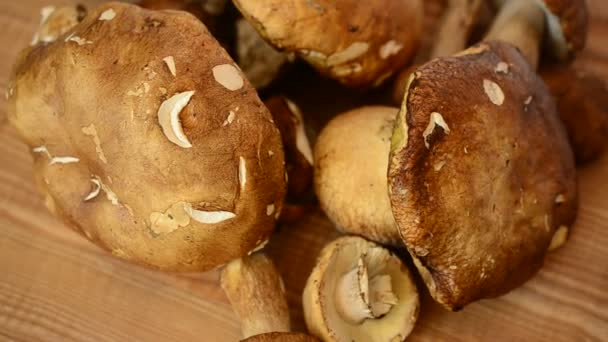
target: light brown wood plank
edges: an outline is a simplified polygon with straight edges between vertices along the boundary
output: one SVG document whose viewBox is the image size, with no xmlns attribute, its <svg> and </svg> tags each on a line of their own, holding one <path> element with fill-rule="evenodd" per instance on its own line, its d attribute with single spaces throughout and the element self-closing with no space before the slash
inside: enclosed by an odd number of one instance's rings
<svg viewBox="0 0 608 342">
<path fill-rule="evenodd" d="M 218 284 L 218 271 L 186 275 L 166 274 L 148 270 L 117 260 L 72 231 L 46 211 L 32 181 L 31 155 L 6 122 L 6 101 L 0 96 L 0 340 L 28 341 L 236 341 L 239 336 L 238 322 Z M 565 247 L 548 256 L 542 271 L 525 285 L 500 298 L 478 302 L 457 313 L 447 312 L 433 302 L 424 290 L 420 320 L 410 340 L 421 341 L 608 341 L 608 156 L 580 170 L 581 209 L 571 239 Z M 301 292 L 319 249 L 339 234 L 321 212 L 317 211 L 297 224 L 280 228 L 267 248 L 285 279 L 295 330 L 305 330 L 301 307 Z M 12 62 L 20 48 L 28 44 L 38 20 L 38 9 L 49 2 L 41 0 L 0 1 L 0 69 L 0 93 L 4 94 Z M 588 47 L 576 64 L 608 79 L 608 1 L 589 1 L 593 18 Z M 83 1 L 88 4 L 100 3 L 96 1 Z"/>
</svg>

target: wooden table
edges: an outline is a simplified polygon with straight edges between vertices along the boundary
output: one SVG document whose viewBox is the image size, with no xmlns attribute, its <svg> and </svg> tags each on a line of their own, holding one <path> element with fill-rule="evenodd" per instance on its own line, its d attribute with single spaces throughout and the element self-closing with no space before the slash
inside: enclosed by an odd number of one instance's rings
<svg viewBox="0 0 608 342">
<path fill-rule="evenodd" d="M 172 275 L 143 269 L 115 259 L 67 228 L 45 210 L 33 184 L 31 158 L 26 148 L 6 122 L 5 99 L 0 98 L 0 340 L 31 341 L 236 341 L 239 336 L 239 324 L 218 284 L 218 272 L 195 275 Z M 479 302 L 458 313 L 445 312 L 425 294 L 419 321 L 410 341 L 608 341 L 608 155 L 601 160 L 580 170 L 581 209 L 571 240 L 564 248 L 548 256 L 544 269 L 524 286 L 501 298 Z M 303 222 L 280 230 L 268 248 L 285 278 L 295 329 L 304 330 L 299 294 L 323 243 L 338 235 L 322 213 L 318 212 Z M 4 93 L 11 64 L 20 48 L 27 44 L 38 21 L 38 9 L 49 2 L 40 0 L 0 1 L 0 92 Z M 593 21 L 588 47 L 576 63 L 604 77 L 608 77 L 608 1 L 589 0 Z M 89 5 L 97 1 L 83 1 Z"/>
</svg>

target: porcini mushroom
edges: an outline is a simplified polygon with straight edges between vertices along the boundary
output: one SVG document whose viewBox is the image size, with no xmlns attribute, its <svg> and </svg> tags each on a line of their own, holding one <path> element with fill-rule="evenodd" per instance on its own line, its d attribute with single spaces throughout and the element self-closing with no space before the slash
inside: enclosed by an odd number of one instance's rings
<svg viewBox="0 0 608 342">
<path fill-rule="evenodd" d="M 586 40 L 588 25 L 588 14 L 585 0 L 560 0 L 556 1 L 542 0 L 494 0 L 500 9 L 492 26 L 486 36 L 486 40 L 498 40 L 507 42 L 517 46 L 535 69 L 537 68 L 540 55 L 540 46 L 545 36 L 549 53 L 563 61 L 573 56 L 573 54 L 584 47 Z"/>
<path fill-rule="evenodd" d="M 234 3 L 244 16 L 269 43 L 281 51 L 292 52 L 306 61 L 323 74 L 349 86 L 357 87 L 378 84 L 405 65 L 413 56 L 420 38 L 422 19 L 422 0 L 389 0 L 373 1 L 363 4 L 357 0 L 322 1 L 296 0 L 233 0 Z"/>
<path fill-rule="evenodd" d="M 372 342 L 403 341 L 411 332 L 417 319 L 419 308 L 419 297 L 416 287 L 408 270 L 399 258 L 386 249 L 359 237 L 348 236 L 337 239 L 326 246 L 321 252 L 316 265 L 307 281 L 303 294 L 303 304 L 306 323 L 311 333 L 324 341 L 365 341 Z"/>
<path fill-rule="evenodd" d="M 35 46 L 16 66 L 8 103 L 10 121 L 34 153 L 36 178 L 43 180 L 49 203 L 61 218 L 118 257 L 159 269 L 182 271 L 199 271 L 209 269 L 245 255 L 267 240 L 273 229 L 275 217 L 267 208 L 280 211 L 285 191 L 283 155 L 279 133 L 270 114 L 235 64 L 199 20 L 184 12 L 145 10 L 133 5 L 113 2 L 100 6 L 53 43 Z M 230 115 L 234 119 L 227 125 L 223 124 Z M 265 151 L 275 151 L 271 157 Z"/>
<path fill-rule="evenodd" d="M 452 55 L 466 48 L 473 29 L 478 21 L 483 8 L 486 3 L 481 0 L 449 0 L 448 4 L 436 29 L 437 31 L 433 41 L 429 58 L 430 59 Z M 396 105 L 400 105 L 403 100 L 403 96 L 411 74 L 419 65 L 413 65 L 401 71 L 396 78 L 393 88 L 393 100 Z"/>
<path fill-rule="evenodd" d="M 570 142 L 578 163 L 586 163 L 597 159 L 605 149 L 608 142 L 608 90 L 604 81 L 593 74 L 572 66 L 554 65 L 540 69 L 540 74 L 550 90 L 556 101 L 561 119 L 567 129 Z"/>
<path fill-rule="evenodd" d="M 558 118 L 554 103 L 545 85 L 519 52 L 510 44 L 495 41 L 477 45 L 455 56 L 433 60 L 419 68 L 412 76 L 393 132 L 388 176 L 391 207 L 403 240 L 432 296 L 448 309 L 457 310 L 475 300 L 501 295 L 525 282 L 539 270 L 551 241 L 562 220 L 575 216 L 577 204 L 576 180 L 574 162 L 565 131 Z"/>
<path fill-rule="evenodd" d="M 289 312 L 286 297 L 284 284 L 279 273 L 270 258 L 259 252 L 242 258 L 231 261 L 223 270 L 221 274 L 221 285 L 241 323 L 243 341 L 254 342 L 276 341 L 281 342 L 313 342 L 318 340 L 305 334 L 290 332 L 291 328 Z"/>
<path fill-rule="evenodd" d="M 391 211 L 387 185 L 387 170 L 390 147 L 390 139 L 398 109 L 390 107 L 372 106 L 355 109 L 337 116 L 328 123 L 319 136 L 314 149 L 315 164 L 314 187 L 322 209 L 340 230 L 365 237 L 376 242 L 398 246 L 402 243 Z"/>
<path fill-rule="evenodd" d="M 276 125 L 281 133 L 282 140 L 285 153 L 285 159 L 288 182 L 288 197 L 296 198 L 304 194 L 309 188 L 312 181 L 313 167 L 313 153 L 306 133 L 304 120 L 300 109 L 295 103 L 283 96 L 274 96 L 264 102 L 272 115 Z M 273 151 L 268 151 L 269 156 L 273 154 Z"/>
</svg>

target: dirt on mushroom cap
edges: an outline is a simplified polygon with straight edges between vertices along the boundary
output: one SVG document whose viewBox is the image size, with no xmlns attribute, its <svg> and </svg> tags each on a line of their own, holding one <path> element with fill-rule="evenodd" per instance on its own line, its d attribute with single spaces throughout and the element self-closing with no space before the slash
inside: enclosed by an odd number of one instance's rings
<svg viewBox="0 0 608 342">
<path fill-rule="evenodd" d="M 279 211 L 285 192 L 283 157 L 280 137 L 270 115 L 247 80 L 238 90 L 227 89 L 213 75 L 213 67 L 234 63 L 201 23 L 191 15 L 175 11 L 150 11 L 122 3 L 107 3 L 93 11 L 69 33 L 92 43 L 81 45 L 62 37 L 54 43 L 35 47 L 18 64 L 13 78 L 14 94 L 9 100 L 9 119 L 30 146 L 40 146 L 44 140 L 51 155 L 78 157 L 77 163 L 49 165 L 46 156 L 37 153 L 35 171 L 47 181 L 45 187 L 57 210 L 64 219 L 80 229 L 87 229 L 94 240 L 117 256 L 152 267 L 170 270 L 197 271 L 209 269 L 245 254 L 270 235 L 274 225 L 274 217 L 266 214 L 268 205 L 273 204 Z M 207 212 L 230 213 L 236 216 L 214 224 L 205 224 L 192 219 L 188 225 L 161 235 L 152 232 L 150 218 L 153 213 L 164 213 L 178 202 L 189 203 L 193 213 Z M 193 148 L 185 149 L 169 142 L 157 120 L 157 108 L 170 96 L 184 91 L 196 91 L 187 106 L 179 113 L 180 123 Z M 91 176 L 99 177 L 103 193 L 85 202 L 84 198 L 91 193 Z M 173 76 L 162 59 L 172 55 L 178 68 L 177 77 Z M 92 124 L 96 129 L 100 145 L 80 130 Z M 246 167 L 246 186 L 242 188 L 239 169 L 242 159 Z M 238 117 L 230 126 L 221 125 L 231 110 Z M 97 20 L 108 8 L 116 12 L 112 20 Z M 107 164 L 99 159 L 97 149 L 103 150 Z M 271 159 L 266 153 L 269 149 L 275 152 Z"/>
<path fill-rule="evenodd" d="M 557 116 L 554 103 L 546 87 L 517 50 L 507 43 L 491 42 L 475 46 L 458 56 L 434 60 L 419 68 L 412 80 L 396 125 L 389 167 L 389 185 L 392 210 L 404 240 L 434 298 L 449 309 L 456 310 L 473 301 L 502 294 L 520 285 L 539 270 L 554 232 L 560 224 L 560 219 L 577 210 L 577 195 L 574 162 L 564 129 Z M 437 127 L 428 138 L 429 148 L 425 146 L 424 134 L 432 112 L 440 112 L 451 132 Z M 504 101 L 499 105 L 483 87 L 484 80 L 494 81 L 504 95 Z M 509 73 L 496 72 L 496 65 L 501 62 L 509 63 Z M 558 195 L 564 196 L 558 205 L 555 200 Z"/>
<path fill-rule="evenodd" d="M 418 0 L 390 0 L 363 2 L 356 0 L 331 1 L 327 0 L 234 0 L 235 4 L 258 32 L 279 50 L 296 53 L 323 74 L 335 79 L 348 86 L 372 86 L 377 80 L 398 70 L 412 58 L 418 44 L 422 28 L 422 2 Z"/>
</svg>

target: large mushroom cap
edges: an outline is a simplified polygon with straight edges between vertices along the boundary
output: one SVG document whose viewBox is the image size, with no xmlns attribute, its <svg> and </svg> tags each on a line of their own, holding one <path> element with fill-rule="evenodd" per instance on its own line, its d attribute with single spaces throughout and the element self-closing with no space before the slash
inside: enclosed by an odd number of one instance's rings
<svg viewBox="0 0 608 342">
<path fill-rule="evenodd" d="M 525 282 L 539 269 L 552 237 L 562 220 L 576 210 L 577 198 L 574 162 L 565 131 L 558 118 L 553 101 L 546 87 L 519 52 L 507 43 L 491 42 L 475 46 L 457 56 L 434 60 L 422 66 L 413 75 L 395 126 L 389 168 L 389 190 L 393 213 L 403 239 L 433 297 L 448 308 L 456 310 L 475 300 L 500 295 Z"/>
<path fill-rule="evenodd" d="M 35 46 L 17 66 L 9 94 L 9 119 L 35 154 L 35 173 L 50 205 L 64 220 L 119 257 L 156 268 L 185 271 L 206 270 L 248 253 L 266 240 L 272 231 L 276 214 L 280 211 L 285 191 L 283 155 L 279 133 L 265 107 L 228 55 L 211 36 L 202 23 L 189 14 L 175 11 L 151 11 L 123 3 L 108 3 L 96 9 L 69 32 L 51 44 Z"/>
<path fill-rule="evenodd" d="M 386 249 L 374 243 L 355 236 L 345 236 L 337 239 L 324 247 L 304 289 L 303 298 L 303 305 L 306 323 L 311 333 L 324 341 L 363 341 L 372 342 L 403 341 L 412 330 L 417 319 L 419 307 L 419 296 L 415 285 L 407 268 L 399 258 Z"/>
<path fill-rule="evenodd" d="M 355 109 L 337 116 L 324 128 L 317 140 L 314 151 L 315 161 L 315 192 L 324 211 L 340 230 L 353 234 L 360 235 L 377 242 L 394 245 L 402 245 L 391 210 L 387 186 L 387 169 L 390 146 L 390 139 L 398 109 L 390 107 L 370 106 Z"/>
<path fill-rule="evenodd" d="M 410 60 L 416 50 L 422 27 L 422 0 L 381 0 L 373 1 L 345 0 L 332 1 L 328 0 L 234 0 L 235 4 L 261 35 L 277 48 L 289 52 L 294 52 L 312 65 L 322 73 L 349 86 L 369 86 L 380 83 Z"/>
</svg>

